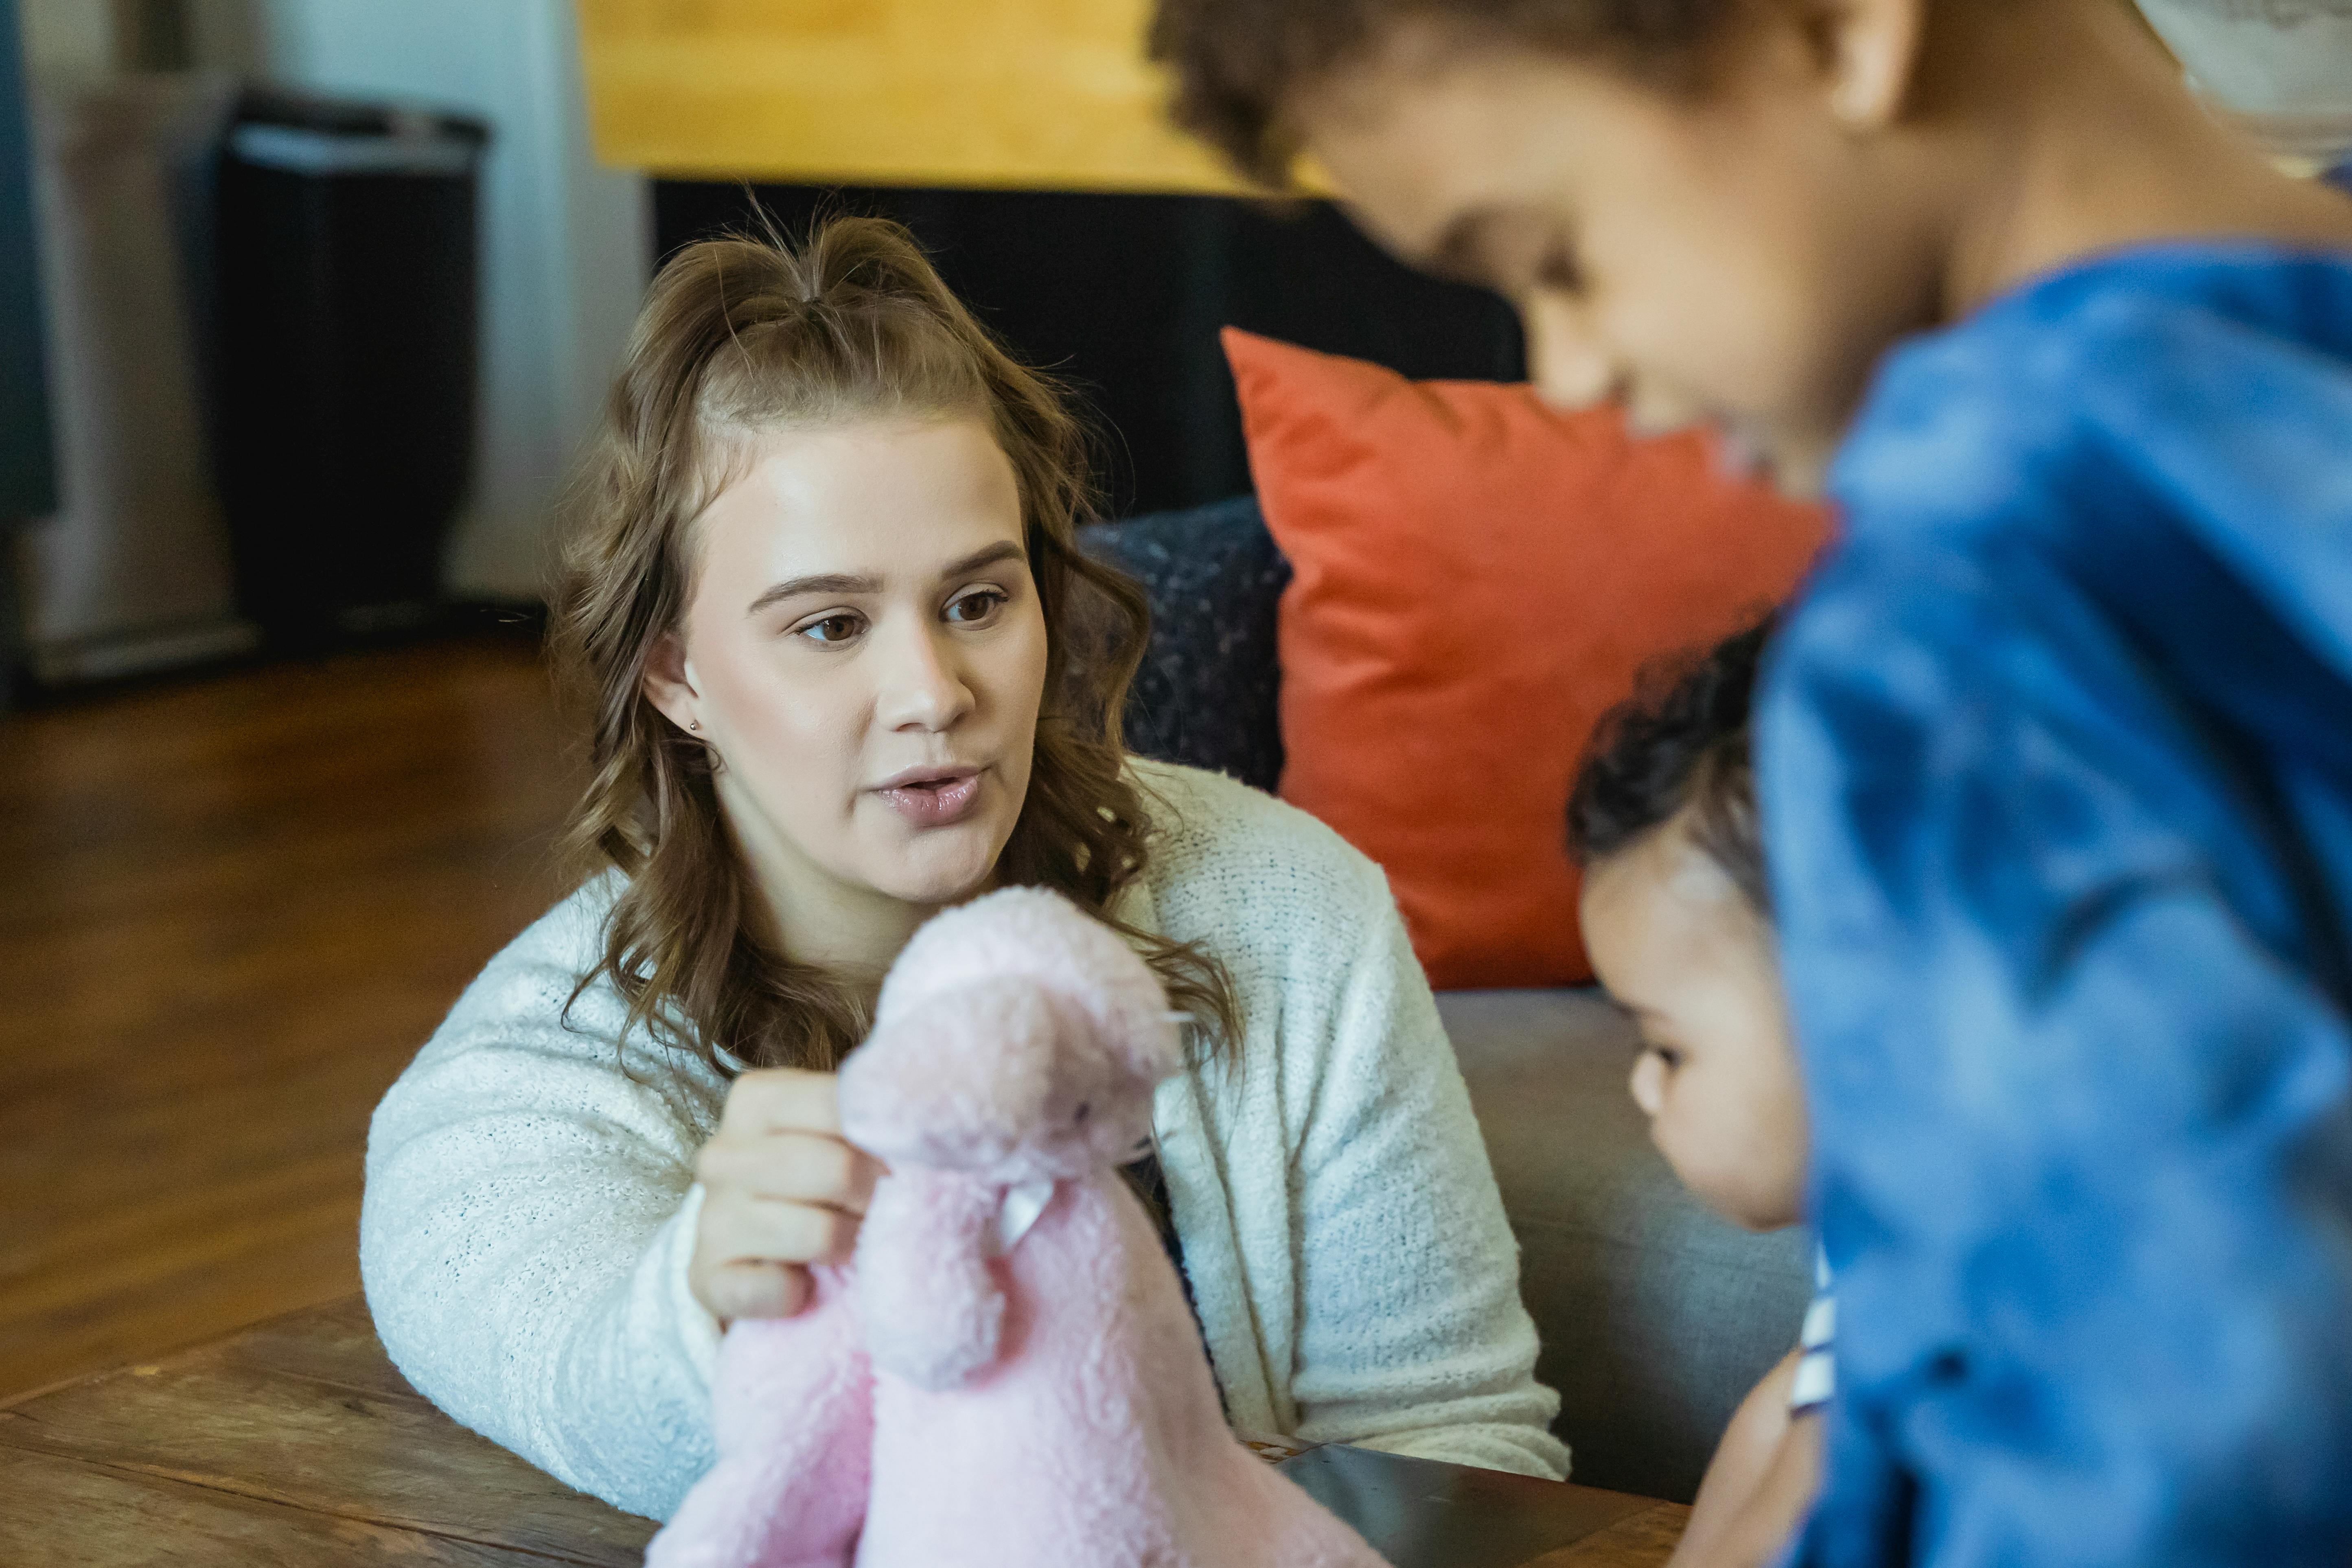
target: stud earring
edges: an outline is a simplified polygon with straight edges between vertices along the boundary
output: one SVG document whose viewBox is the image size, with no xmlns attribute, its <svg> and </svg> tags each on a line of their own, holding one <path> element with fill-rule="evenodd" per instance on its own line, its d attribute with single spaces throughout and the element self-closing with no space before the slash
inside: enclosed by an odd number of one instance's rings
<svg viewBox="0 0 2352 1568">
<path fill-rule="evenodd" d="M 698 719 L 689 722 L 688 728 L 691 732 L 700 733 L 701 728 Z"/>
</svg>

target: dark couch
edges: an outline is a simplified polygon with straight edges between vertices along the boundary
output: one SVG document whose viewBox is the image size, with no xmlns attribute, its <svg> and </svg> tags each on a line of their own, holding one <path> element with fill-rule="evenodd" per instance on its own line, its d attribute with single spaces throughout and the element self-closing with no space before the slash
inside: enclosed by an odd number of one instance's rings
<svg viewBox="0 0 2352 1568">
<path fill-rule="evenodd" d="M 1589 989 L 1441 994 L 1438 1002 L 1470 1089 L 1522 1256 L 1522 1289 L 1544 1343 L 1538 1373 L 1563 1396 L 1556 1430 L 1574 1449 L 1577 1479 L 1589 1484 L 1687 1501 L 1723 1426 L 1746 1391 L 1793 1342 L 1810 1289 L 1809 1244 L 1799 1232 L 1753 1237 L 1709 1215 L 1684 1192 L 1653 1148 L 1624 1085 L 1633 1053 L 1629 1026 Z M 1275 612 L 1290 572 L 1251 498 L 1191 511 L 1151 515 L 1088 530 L 1088 548 L 1142 580 L 1154 604 L 1154 635 L 1126 714 L 1129 744 L 1139 753 L 1213 768 L 1272 791 L 1282 771 Z"/>
</svg>

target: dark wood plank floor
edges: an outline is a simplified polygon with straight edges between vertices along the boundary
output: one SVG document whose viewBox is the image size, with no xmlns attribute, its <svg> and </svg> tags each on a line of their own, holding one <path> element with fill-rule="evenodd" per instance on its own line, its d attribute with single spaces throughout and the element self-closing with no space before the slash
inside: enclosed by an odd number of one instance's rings
<svg viewBox="0 0 2352 1568">
<path fill-rule="evenodd" d="M 358 1289 L 355 1240 L 366 1122 L 375 1102 L 481 963 L 561 892 L 548 847 L 571 783 L 545 679 L 534 650 L 520 639 L 447 644 L 281 666 L 0 719 L 0 944 L 8 984 L 0 1014 L 0 1395 L 202 1340 Z"/>
</svg>

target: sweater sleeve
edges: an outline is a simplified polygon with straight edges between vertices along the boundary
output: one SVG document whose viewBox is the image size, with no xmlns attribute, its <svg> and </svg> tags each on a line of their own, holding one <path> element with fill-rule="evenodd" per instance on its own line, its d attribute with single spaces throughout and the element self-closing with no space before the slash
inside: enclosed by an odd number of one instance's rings
<svg viewBox="0 0 2352 1568">
<path fill-rule="evenodd" d="M 1533 1378 L 1538 1338 L 1519 1295 L 1518 1256 L 1466 1089 L 1429 989 L 1383 879 L 1369 862 L 1360 862 L 1361 918 L 1339 925 L 1352 952 L 1337 952 L 1310 1089 L 1287 1096 L 1305 1111 L 1296 1145 L 1294 1221 L 1302 1311 L 1292 1384 L 1301 1436 L 1556 1479 L 1568 1473 L 1569 1451 L 1548 1431 L 1559 1397 Z"/>
<path fill-rule="evenodd" d="M 446 1412 L 563 1480 L 635 1513 L 665 1518 L 712 1458 L 708 1393 L 719 1328 L 686 1286 L 701 1191 L 692 1184 L 691 1162 L 722 1092 L 716 1078 L 644 1046 L 623 1056 L 618 997 L 593 989 L 564 1016 L 590 918 L 582 895 L 557 910 L 492 962 L 378 1109 L 371 1130 L 361 1240 L 364 1287 L 382 1342 L 404 1375 Z"/>
</svg>

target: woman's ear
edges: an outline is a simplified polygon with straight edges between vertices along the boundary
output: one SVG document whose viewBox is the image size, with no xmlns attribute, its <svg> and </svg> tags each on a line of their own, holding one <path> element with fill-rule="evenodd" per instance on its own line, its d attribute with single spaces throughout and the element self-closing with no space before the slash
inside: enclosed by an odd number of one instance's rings
<svg viewBox="0 0 2352 1568">
<path fill-rule="evenodd" d="M 698 734 L 701 732 L 698 684 L 678 633 L 672 631 L 662 634 L 650 648 L 642 679 L 642 689 L 649 701 L 681 730 Z"/>
<path fill-rule="evenodd" d="M 1912 94 L 1926 22 L 1927 0 L 1813 0 L 1813 32 L 1825 75 L 1828 108 L 1833 119 L 1848 132 L 1865 133 L 1887 129 L 1903 116 Z"/>
</svg>

